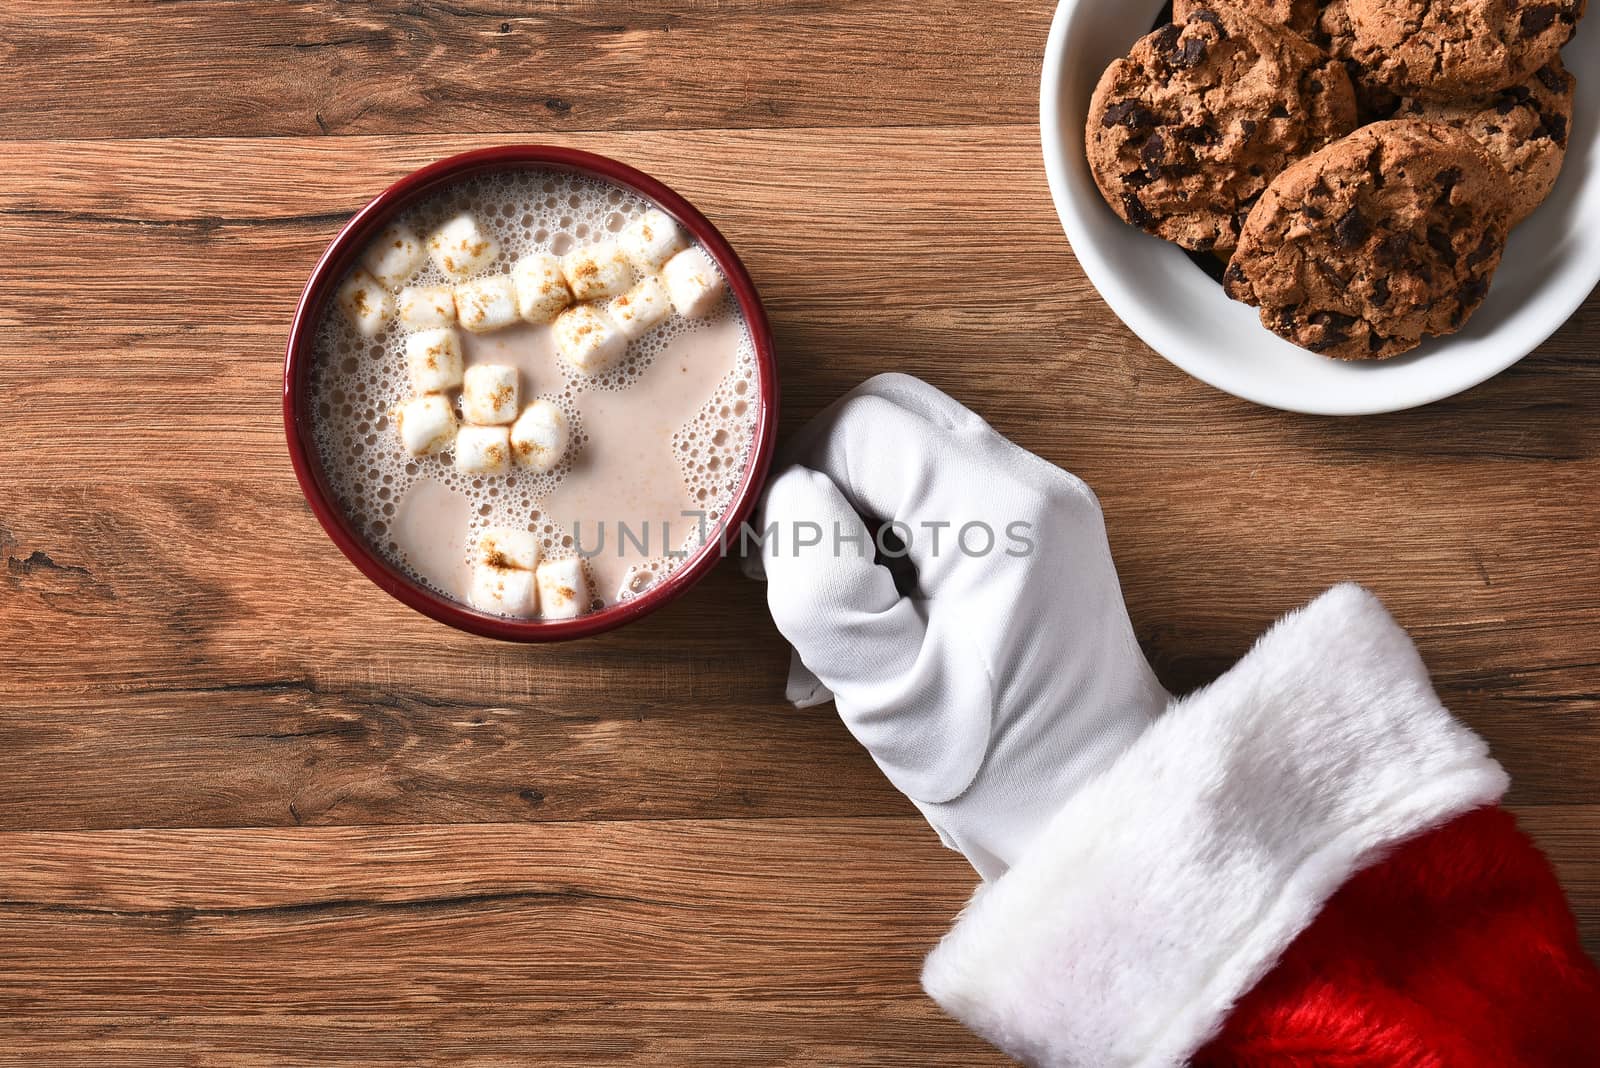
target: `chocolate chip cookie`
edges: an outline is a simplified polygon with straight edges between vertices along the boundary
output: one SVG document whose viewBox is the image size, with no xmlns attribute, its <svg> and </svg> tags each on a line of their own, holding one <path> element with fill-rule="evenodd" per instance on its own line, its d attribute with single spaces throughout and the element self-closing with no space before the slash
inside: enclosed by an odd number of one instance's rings
<svg viewBox="0 0 1600 1068">
<path fill-rule="evenodd" d="M 1166 25 L 1136 42 L 1128 56 L 1112 63 L 1101 77 L 1090 104 L 1086 133 L 1087 159 L 1103 196 L 1118 215 L 1133 225 L 1194 251 L 1231 250 L 1250 206 L 1282 168 L 1356 127 L 1355 95 L 1344 67 L 1304 39 L 1237 11 L 1202 8 L 1191 11 L 1185 23 Z"/>
<path fill-rule="evenodd" d="M 1353 58 L 1373 71 L 1386 86 L 1400 95 L 1442 101 L 1490 94 L 1521 83 L 1555 59 L 1583 14 L 1584 0 L 1346 0 L 1354 36 Z"/>
<path fill-rule="evenodd" d="M 1382 359 L 1413 349 L 1424 337 L 1458 330 L 1482 301 L 1502 253 L 1511 208 L 1508 178 L 1473 138 L 1454 126 L 1415 120 L 1392 120 L 1372 124 L 1286 169 L 1272 183 L 1251 212 L 1223 281 L 1229 296 L 1259 307 L 1263 325 L 1301 347 L 1338 359 Z"/>
<path fill-rule="evenodd" d="M 1386 84 L 1378 71 L 1356 57 L 1357 43 L 1346 0 L 1328 0 L 1321 4 L 1315 29 L 1310 36 L 1311 40 L 1343 62 L 1355 88 L 1358 105 L 1363 123 L 1391 117 L 1401 98 Z"/>
<path fill-rule="evenodd" d="M 1214 0 L 1173 0 L 1172 22 L 1183 23 L 1197 10 L 1226 8 L 1242 12 L 1270 25 L 1281 26 L 1309 40 L 1317 25 L 1321 7 L 1321 0 Z"/>
<path fill-rule="evenodd" d="M 1271 25 L 1282 26 L 1323 49 L 1343 62 L 1354 86 L 1361 120 L 1367 122 L 1389 117 L 1399 102 L 1399 97 L 1385 86 L 1372 71 L 1354 58 L 1355 38 L 1345 0 L 1174 0 L 1173 21 L 1182 22 L 1195 10 L 1207 7 L 1235 9 Z"/>
<path fill-rule="evenodd" d="M 1501 91 L 1492 98 L 1450 103 L 1409 100 L 1401 105 L 1399 115 L 1455 125 L 1473 136 L 1508 173 L 1512 181 L 1512 226 L 1521 222 L 1543 202 L 1559 176 L 1565 154 L 1577 82 L 1556 57 L 1525 82 Z"/>
</svg>

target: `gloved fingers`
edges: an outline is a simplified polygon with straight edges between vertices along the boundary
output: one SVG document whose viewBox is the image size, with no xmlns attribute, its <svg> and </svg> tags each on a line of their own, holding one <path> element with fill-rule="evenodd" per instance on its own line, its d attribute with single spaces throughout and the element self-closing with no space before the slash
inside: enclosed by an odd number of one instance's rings
<svg viewBox="0 0 1600 1068">
<path fill-rule="evenodd" d="M 865 398 L 876 398 L 866 403 L 875 408 L 881 403 L 898 408 L 897 422 L 906 422 L 905 416 L 913 416 L 927 424 L 914 424 L 915 435 L 901 437 L 897 444 L 906 458 L 915 459 L 923 439 L 956 428 L 989 430 L 979 417 L 942 392 L 914 377 L 897 373 L 884 373 L 867 380 L 824 409 L 780 448 L 774 471 L 790 466 L 817 467 L 828 440 L 838 434 L 842 421 L 854 425 L 860 421 Z M 764 553 L 746 543 L 742 545 L 740 567 L 746 578 L 765 580 Z M 870 512 L 875 519 L 886 520 L 896 518 L 885 510 Z M 844 479 L 842 470 L 830 473 L 837 485 Z"/>
<path fill-rule="evenodd" d="M 848 500 L 827 477 L 805 468 L 791 467 L 769 482 L 759 524 L 770 611 L 778 627 L 819 682 L 832 690 L 902 673 L 915 661 L 925 635 L 925 623 L 912 603 L 900 595 L 889 571 L 874 562 L 871 534 Z"/>
<path fill-rule="evenodd" d="M 785 693 L 786 698 L 797 708 L 809 708 L 834 700 L 834 695 L 804 663 L 797 652 L 793 652 Z"/>
<path fill-rule="evenodd" d="M 1030 492 L 1017 500 L 1015 483 L 988 461 L 1002 451 L 921 415 L 884 396 L 862 392 L 832 410 L 817 423 L 797 462 L 831 479 L 856 513 L 874 522 L 887 524 L 915 569 L 919 593 L 929 597 L 962 559 L 953 542 L 959 530 L 975 522 L 1001 532 L 1036 495 Z M 886 549 L 892 541 L 885 537 L 881 543 Z"/>
<path fill-rule="evenodd" d="M 946 431 L 953 437 L 962 438 L 964 451 L 975 459 L 980 452 L 989 466 L 1002 467 L 1040 486 L 1067 493 L 1099 505 L 1090 487 L 1074 474 L 1023 448 L 1001 434 L 979 415 L 942 391 L 912 376 L 900 373 L 884 373 L 871 378 L 836 402 L 824 416 L 856 397 L 871 396 L 887 401 L 926 421 L 935 433 Z M 817 434 L 828 433 L 832 429 L 820 415 L 815 421 Z M 797 434 L 797 442 L 788 447 L 799 452 L 800 438 Z M 797 456 L 794 462 L 808 463 L 804 456 Z"/>
<path fill-rule="evenodd" d="M 988 429 L 980 418 L 944 393 L 912 376 L 892 372 L 875 375 L 848 392 L 815 416 L 779 448 L 772 470 L 779 471 L 793 465 L 808 466 L 807 459 L 821 440 L 834 431 L 842 410 L 857 398 L 871 396 L 883 398 L 925 418 L 933 428 L 967 426 Z M 745 577 L 760 581 L 766 578 L 760 547 L 743 543 L 740 554 L 740 568 Z"/>
<path fill-rule="evenodd" d="M 965 791 L 983 762 L 992 722 L 992 688 L 985 664 L 969 635 L 956 633 L 971 624 L 966 618 L 926 619 L 922 602 L 899 594 L 890 571 L 874 561 L 870 536 L 851 502 L 824 474 L 794 466 L 781 473 L 769 486 L 762 519 L 763 533 L 774 533 L 763 545 L 769 607 L 779 629 L 792 644 L 804 670 L 791 673 L 791 698 L 819 704 L 831 690 L 842 719 L 895 786 L 912 798 L 934 804 Z M 939 628 L 930 640 L 930 626 Z"/>
</svg>

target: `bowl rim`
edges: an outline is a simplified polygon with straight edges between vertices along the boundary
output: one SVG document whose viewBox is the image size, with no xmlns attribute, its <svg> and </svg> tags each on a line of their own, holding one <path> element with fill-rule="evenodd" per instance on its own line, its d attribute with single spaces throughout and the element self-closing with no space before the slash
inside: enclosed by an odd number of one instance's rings
<svg viewBox="0 0 1600 1068">
<path fill-rule="evenodd" d="M 682 595 L 716 565 L 725 553 L 729 531 L 738 532 L 753 510 L 773 457 L 778 411 L 776 360 L 771 328 L 755 284 L 739 257 L 715 226 L 687 200 L 656 178 L 612 158 L 577 149 L 540 144 L 511 144 L 475 149 L 440 159 L 398 179 L 354 214 L 330 241 L 310 273 L 292 319 L 286 348 L 282 401 L 285 436 L 297 481 L 314 515 L 331 540 L 357 569 L 386 593 L 429 618 L 462 631 L 499 640 L 532 643 L 569 640 L 600 634 L 637 620 Z M 314 438 L 309 403 L 303 398 L 315 352 L 315 336 L 327 302 L 368 241 L 397 214 L 439 188 L 480 172 L 530 167 L 577 173 L 625 187 L 674 216 L 712 257 L 726 277 L 751 334 L 757 367 L 757 424 L 741 481 L 717 526 L 699 549 L 662 581 L 636 597 L 569 620 L 516 619 L 485 614 L 421 586 L 381 556 L 350 525 L 326 479 Z"/>
<path fill-rule="evenodd" d="M 1545 326 L 1522 332 L 1496 355 L 1463 375 L 1442 374 L 1427 385 L 1397 395 L 1374 389 L 1366 400 L 1354 401 L 1301 393 L 1292 397 L 1243 375 L 1228 375 L 1189 349 L 1125 282 L 1088 230 L 1074 197 L 1073 161 L 1068 157 L 1073 143 L 1060 104 L 1065 85 L 1067 45 L 1075 19 L 1090 5 L 1086 0 L 1059 0 L 1052 18 L 1040 67 L 1039 129 L 1044 168 L 1054 208 L 1079 266 L 1107 306 L 1152 351 L 1196 380 L 1241 399 L 1270 408 L 1303 414 L 1327 416 L 1359 416 L 1383 414 L 1424 406 L 1467 391 L 1500 374 L 1536 350 L 1580 308 L 1600 278 L 1600 250 L 1589 257 L 1576 273 L 1582 277 L 1567 283 L 1561 293 L 1549 293 L 1542 302 L 1549 314 Z"/>
</svg>

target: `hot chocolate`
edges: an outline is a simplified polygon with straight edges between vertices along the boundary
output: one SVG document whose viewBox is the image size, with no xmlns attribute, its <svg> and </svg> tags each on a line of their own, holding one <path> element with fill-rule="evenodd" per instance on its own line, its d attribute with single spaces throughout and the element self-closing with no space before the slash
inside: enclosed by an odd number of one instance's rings
<svg viewBox="0 0 1600 1068">
<path fill-rule="evenodd" d="M 465 179 L 403 213 L 365 250 L 320 324 L 313 378 L 316 441 L 331 488 L 372 547 L 415 580 L 455 600 L 501 615 L 565 618 L 638 595 L 679 566 L 717 525 L 741 481 L 755 432 L 757 377 L 752 337 L 713 262 L 669 216 L 633 193 L 597 179 L 524 168 Z"/>
</svg>

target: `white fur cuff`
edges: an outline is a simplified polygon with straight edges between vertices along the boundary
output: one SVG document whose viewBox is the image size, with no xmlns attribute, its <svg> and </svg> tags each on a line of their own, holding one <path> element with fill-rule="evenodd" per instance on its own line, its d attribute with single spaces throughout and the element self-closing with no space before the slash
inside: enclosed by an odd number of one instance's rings
<svg viewBox="0 0 1600 1068">
<path fill-rule="evenodd" d="M 1012 1055 L 1033 1065 L 1097 1068 L 1180 1065 L 1218 1030 L 1234 1002 L 1259 981 L 1339 886 L 1389 846 L 1501 796 L 1508 782 L 1480 739 L 1443 709 L 1410 640 L 1369 592 L 1344 584 L 1282 620 L 1227 675 L 1174 705 L 1106 772 L 1071 798 L 1007 875 L 983 886 L 925 964 L 923 986 L 944 1009 Z"/>
</svg>

